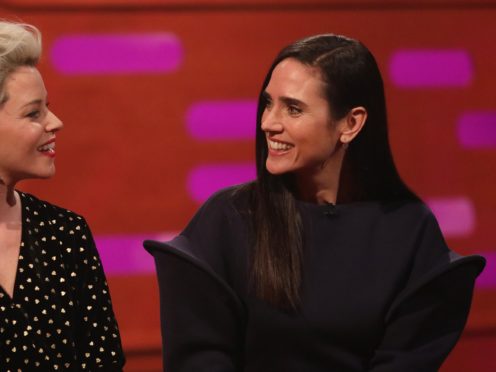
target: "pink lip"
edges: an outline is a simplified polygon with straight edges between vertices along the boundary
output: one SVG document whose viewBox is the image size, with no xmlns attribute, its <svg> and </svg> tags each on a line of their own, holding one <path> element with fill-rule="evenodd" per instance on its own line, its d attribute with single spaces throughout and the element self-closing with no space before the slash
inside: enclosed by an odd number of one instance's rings
<svg viewBox="0 0 496 372">
<path fill-rule="evenodd" d="M 55 151 L 49 151 L 45 152 L 42 152 L 42 155 L 45 156 L 52 158 L 55 158 L 56 154 Z"/>
<path fill-rule="evenodd" d="M 269 146 L 268 151 L 270 156 L 280 156 L 284 155 L 290 151 L 290 150 L 283 151 L 279 150 L 277 150 L 271 149 Z"/>
<path fill-rule="evenodd" d="M 293 144 L 288 142 L 283 141 L 278 139 L 272 138 L 267 137 L 268 142 L 269 140 L 271 141 L 280 143 L 289 145 L 293 146 Z"/>
<path fill-rule="evenodd" d="M 274 139 L 270 138 L 267 138 L 268 141 L 270 140 L 271 141 L 286 144 L 292 146 L 290 149 L 286 150 L 278 150 L 272 149 L 268 143 L 267 144 L 268 151 L 270 156 L 282 156 L 286 154 L 291 151 L 294 146 L 290 143 L 279 140 Z"/>
<path fill-rule="evenodd" d="M 56 138 L 57 137 L 54 137 L 52 138 L 48 141 L 45 143 L 44 143 L 41 145 L 39 147 L 47 145 L 51 143 L 55 142 Z"/>
<path fill-rule="evenodd" d="M 48 151 L 43 151 L 45 152 L 40 151 L 42 155 L 52 158 L 55 158 L 56 154 L 55 150 L 50 150 Z M 50 144 L 55 142 L 56 138 L 54 137 L 45 143 L 39 146 L 40 147 Z"/>
</svg>

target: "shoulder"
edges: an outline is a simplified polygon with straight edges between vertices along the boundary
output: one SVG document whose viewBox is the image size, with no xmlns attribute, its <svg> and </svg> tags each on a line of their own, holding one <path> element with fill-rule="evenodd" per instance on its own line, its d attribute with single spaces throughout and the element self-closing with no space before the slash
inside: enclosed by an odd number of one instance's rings
<svg viewBox="0 0 496 372">
<path fill-rule="evenodd" d="M 388 224 L 394 228 L 395 233 L 408 248 L 410 259 L 407 272 L 407 281 L 403 297 L 411 294 L 442 277 L 465 281 L 471 285 L 477 276 L 484 268 L 485 260 L 478 255 L 464 256 L 457 253 L 449 247 L 444 237 L 437 220 L 434 214 L 426 204 L 420 201 L 414 201 L 387 205 L 384 210 Z"/>
<path fill-rule="evenodd" d="M 434 261 L 438 256 L 447 254 L 449 250 L 436 218 L 428 206 L 421 201 L 400 201 L 384 203 L 380 205 L 378 213 L 380 216 L 376 223 L 382 235 L 389 238 L 394 241 L 403 253 L 408 255 L 414 260 L 421 260 Z"/>
<path fill-rule="evenodd" d="M 386 239 L 390 241 L 395 241 L 398 245 L 403 242 L 416 240 L 416 237 L 424 232 L 426 228 L 434 231 L 439 230 L 436 218 L 428 206 L 421 201 L 411 200 L 401 200 L 392 202 L 372 201 L 352 203 L 347 205 L 337 205 L 336 214 L 342 222 L 343 227 L 352 231 L 359 229 L 365 233 L 370 232 L 377 238 Z"/>
<path fill-rule="evenodd" d="M 21 204 L 23 209 L 22 213 L 32 219 L 37 220 L 40 226 L 48 225 L 49 226 L 58 227 L 59 232 L 77 230 L 82 231 L 89 230 L 88 225 L 84 217 L 70 210 L 48 202 L 28 193 L 18 191 L 21 200 Z"/>
<path fill-rule="evenodd" d="M 429 207 L 423 202 L 419 200 L 401 200 L 399 201 L 377 203 L 381 212 L 385 218 L 393 220 L 399 219 L 402 221 L 414 221 L 423 222 L 436 220 Z"/>
<path fill-rule="evenodd" d="M 404 200 L 400 201 L 379 203 L 372 203 L 371 210 L 369 217 L 374 225 L 384 231 L 389 231 L 392 235 L 404 240 L 415 239 L 422 235 L 429 234 L 435 236 L 441 241 L 444 241 L 437 219 L 429 207 L 424 202 L 416 200 Z"/>
<path fill-rule="evenodd" d="M 401 226 L 402 234 L 409 230 L 414 238 L 416 264 L 420 266 L 423 264 L 428 267 L 432 267 L 437 266 L 433 263 L 448 265 L 454 262 L 458 264 L 460 259 L 469 258 L 467 261 L 482 262 L 480 256 L 473 256 L 465 257 L 461 256 L 448 247 L 436 217 L 428 205 L 420 201 L 412 201 L 395 204 L 384 205 L 386 219 L 391 223 Z M 465 262 L 464 260 L 459 262 Z"/>
<path fill-rule="evenodd" d="M 210 196 L 198 209 L 183 233 L 187 235 L 189 230 L 193 228 L 211 229 L 224 223 L 231 224 L 239 220 L 245 205 L 248 203 L 249 193 L 248 184 L 242 184 L 221 189 Z"/>
<path fill-rule="evenodd" d="M 40 199 L 33 195 L 25 192 L 18 191 L 21 198 L 22 204 L 26 210 L 34 212 L 42 213 L 44 215 L 65 218 L 72 220 L 80 221 L 84 221 L 84 217 L 70 210 L 41 199 Z"/>
<path fill-rule="evenodd" d="M 385 264 L 400 277 L 413 279 L 422 275 L 440 262 L 444 262 L 448 257 L 450 250 L 447 245 L 435 217 L 427 205 L 420 201 L 405 200 L 390 202 L 362 202 L 343 209 L 343 225 L 351 234 L 348 240 L 353 241 L 353 246 L 366 248 L 357 248 L 360 252 L 364 249 L 368 252 L 372 252 L 379 265 Z"/>
<path fill-rule="evenodd" d="M 181 245 L 183 248 L 187 246 L 184 250 L 209 264 L 216 272 L 221 272 L 225 266 L 225 258 L 243 249 L 246 236 L 246 221 L 243 217 L 240 207 L 247 195 L 243 185 L 238 185 L 220 190 L 215 193 L 200 207 L 180 234 L 182 242 L 188 242 Z"/>
<path fill-rule="evenodd" d="M 48 202 L 38 198 L 28 193 L 19 192 L 21 199 L 23 210 L 23 228 L 28 234 L 24 237 L 34 244 L 42 246 L 48 254 L 52 255 L 54 261 L 59 259 L 63 259 L 65 264 L 69 270 L 82 273 L 90 270 L 94 270 L 101 266 L 98 252 L 90 229 L 84 217 L 70 210 Z M 74 278 L 65 278 L 70 282 L 79 280 L 79 276 Z M 75 281 L 74 287 L 78 286 Z"/>
<path fill-rule="evenodd" d="M 232 186 L 221 189 L 212 194 L 203 205 L 202 208 L 220 207 L 224 207 L 238 209 L 242 206 L 248 203 L 253 183 L 250 182 Z"/>
<path fill-rule="evenodd" d="M 484 258 L 476 255 L 468 256 L 461 256 L 449 247 L 444 237 L 434 213 L 424 202 L 404 200 L 392 202 L 371 204 L 363 209 L 374 227 L 373 232 L 378 254 L 387 264 L 387 270 L 394 272 L 398 282 L 396 295 L 388 313 L 388 319 L 405 304 L 420 298 L 424 301 L 430 301 L 428 297 L 421 297 L 421 295 L 430 294 L 436 296 L 442 296 L 444 292 L 448 291 L 450 283 L 455 283 L 472 288 L 475 279 L 485 266 Z"/>
</svg>

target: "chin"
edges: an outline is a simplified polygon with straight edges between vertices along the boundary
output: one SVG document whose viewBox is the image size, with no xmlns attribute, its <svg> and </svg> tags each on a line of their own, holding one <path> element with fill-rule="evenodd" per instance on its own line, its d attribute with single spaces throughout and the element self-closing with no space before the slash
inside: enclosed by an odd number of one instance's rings
<svg viewBox="0 0 496 372">
<path fill-rule="evenodd" d="M 56 173 L 54 169 L 53 171 L 49 172 L 50 173 L 45 174 L 41 177 L 40 178 L 44 179 L 48 179 L 53 177 L 55 174 Z"/>
<path fill-rule="evenodd" d="M 55 171 L 55 167 L 50 168 L 52 169 L 48 169 L 33 176 L 35 177 L 32 178 L 44 179 L 48 179 L 54 176 L 56 172 Z"/>
<path fill-rule="evenodd" d="M 275 175 L 282 175 L 290 172 L 293 170 L 286 168 L 288 167 L 281 167 L 275 166 L 268 164 L 266 164 L 266 169 L 270 174 Z"/>
<path fill-rule="evenodd" d="M 268 172 L 269 173 L 273 175 L 277 175 L 281 174 L 279 168 L 272 165 L 267 161 L 266 164 L 266 169 Z"/>
</svg>

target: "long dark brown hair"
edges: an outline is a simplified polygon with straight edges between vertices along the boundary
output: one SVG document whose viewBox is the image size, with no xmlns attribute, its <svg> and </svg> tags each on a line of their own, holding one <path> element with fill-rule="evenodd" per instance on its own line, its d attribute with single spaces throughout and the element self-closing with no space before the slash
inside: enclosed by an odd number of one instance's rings
<svg viewBox="0 0 496 372">
<path fill-rule="evenodd" d="M 417 198 L 402 181 L 394 164 L 388 139 L 386 105 L 382 78 L 375 59 L 368 49 L 359 41 L 342 36 L 327 34 L 305 38 L 287 46 L 276 57 L 263 83 L 258 102 L 256 137 L 256 156 L 257 180 L 249 185 L 251 221 L 254 232 L 254 248 L 251 261 L 251 277 L 254 290 L 257 297 L 281 309 L 297 310 L 300 300 L 300 289 L 302 277 L 303 226 L 296 202 L 297 197 L 290 174 L 273 176 L 265 169 L 268 152 L 266 136 L 261 127 L 261 120 L 266 104 L 264 92 L 270 80 L 274 69 L 283 59 L 294 58 L 305 65 L 320 69 L 325 93 L 333 120 L 340 120 L 354 107 L 363 106 L 368 114 L 365 125 L 355 139 L 350 143 L 343 160 L 336 203 L 374 200 L 383 201 Z"/>
</svg>

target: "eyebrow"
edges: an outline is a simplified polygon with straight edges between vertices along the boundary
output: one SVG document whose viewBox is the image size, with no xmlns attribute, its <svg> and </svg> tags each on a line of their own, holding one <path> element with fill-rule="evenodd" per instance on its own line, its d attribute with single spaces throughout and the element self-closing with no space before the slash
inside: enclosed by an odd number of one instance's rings
<svg viewBox="0 0 496 372">
<path fill-rule="evenodd" d="M 304 102 L 295 98 L 283 96 L 278 99 L 281 101 L 286 105 L 289 106 L 293 105 L 298 106 L 307 107 L 307 104 Z M 262 93 L 264 98 L 268 100 L 272 100 L 272 98 L 268 92 L 265 91 Z"/>
<path fill-rule="evenodd" d="M 43 100 L 41 99 L 36 99 L 34 100 L 33 100 L 23 105 L 21 108 L 24 108 L 30 105 L 38 104 L 42 104 L 43 102 Z"/>
<path fill-rule="evenodd" d="M 308 106 L 302 101 L 294 98 L 286 97 L 282 96 L 284 97 L 280 97 L 280 100 L 288 106 L 296 106 L 304 107 Z"/>
</svg>

